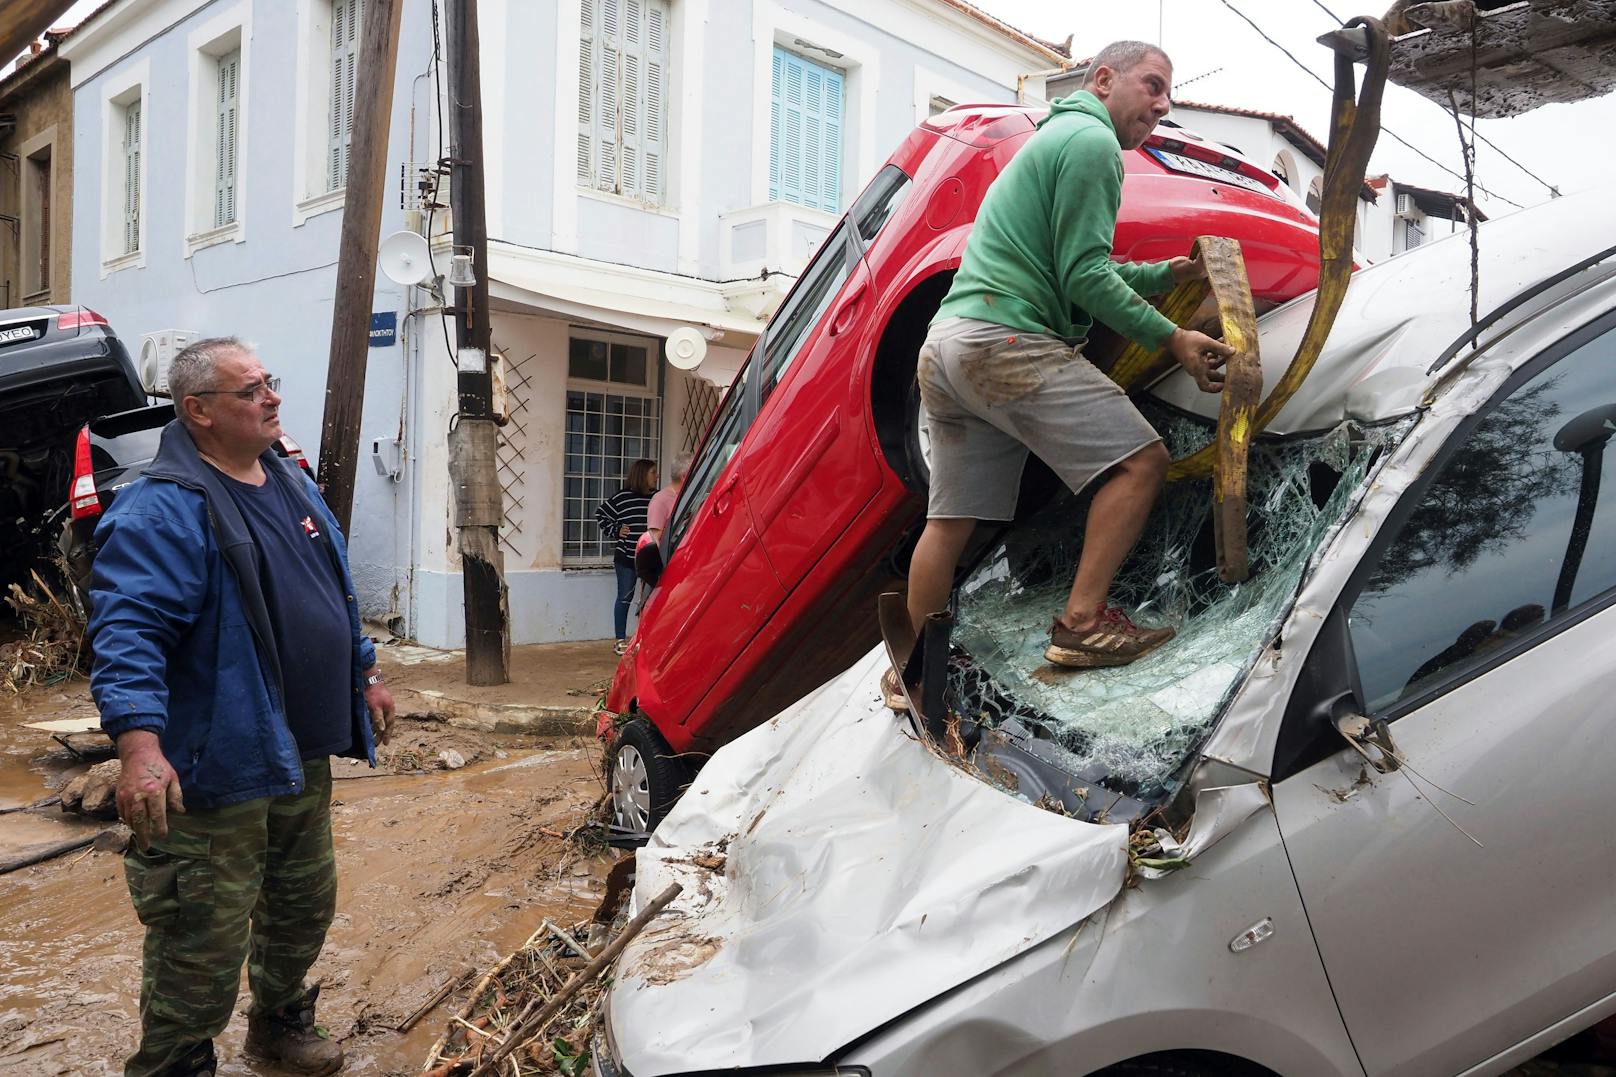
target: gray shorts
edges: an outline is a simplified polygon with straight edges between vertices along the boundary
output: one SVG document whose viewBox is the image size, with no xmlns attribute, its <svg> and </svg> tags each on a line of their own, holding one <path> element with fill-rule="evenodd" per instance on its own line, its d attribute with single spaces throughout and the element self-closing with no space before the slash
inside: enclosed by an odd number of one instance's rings
<svg viewBox="0 0 1616 1077">
<path fill-rule="evenodd" d="M 1029 451 L 1038 455 L 1075 493 L 1081 491 L 1095 476 L 1160 439 L 1121 389 L 1081 355 L 1082 342 L 1072 347 L 1059 338 L 972 319 L 952 318 L 933 325 L 920 352 L 917 375 L 929 433 L 931 476 L 927 517 L 1008 520 L 1014 517 L 1021 475 Z"/>
</svg>

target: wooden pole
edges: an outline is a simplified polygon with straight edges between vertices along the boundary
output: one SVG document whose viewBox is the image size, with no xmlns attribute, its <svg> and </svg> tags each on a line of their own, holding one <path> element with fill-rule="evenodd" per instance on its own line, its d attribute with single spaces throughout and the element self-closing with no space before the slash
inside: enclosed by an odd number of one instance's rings
<svg viewBox="0 0 1616 1077">
<path fill-rule="evenodd" d="M 450 465 L 462 565 L 467 684 L 496 685 L 508 682 L 509 646 L 507 594 L 498 532 L 503 516 L 503 492 L 497 476 L 497 434 L 492 410 L 491 331 L 488 308 L 488 268 L 477 0 L 452 0 L 449 54 L 453 233 L 457 250 L 469 249 L 475 284 L 456 288 L 458 417 L 450 435 Z"/>
<path fill-rule="evenodd" d="M 341 233 L 318 473 L 326 501 L 344 532 L 349 532 L 357 460 L 381 219 L 386 188 L 386 167 L 402 0 L 369 0 L 364 4 L 343 219 Z"/>
<path fill-rule="evenodd" d="M 7 0 L 0 7 L 0 67 L 8 64 L 51 27 L 54 21 L 68 11 L 74 0 Z"/>
</svg>

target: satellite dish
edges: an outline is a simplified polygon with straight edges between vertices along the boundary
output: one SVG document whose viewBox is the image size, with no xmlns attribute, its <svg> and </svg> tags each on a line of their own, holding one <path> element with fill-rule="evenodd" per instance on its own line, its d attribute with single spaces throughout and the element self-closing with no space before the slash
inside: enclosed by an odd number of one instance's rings
<svg viewBox="0 0 1616 1077">
<path fill-rule="evenodd" d="M 681 370 L 691 370 L 700 365 L 706 354 L 707 342 L 701 331 L 693 327 L 683 326 L 671 331 L 666 340 L 665 349 L 668 362 L 674 367 Z"/>
<path fill-rule="evenodd" d="M 379 246 L 379 265 L 384 275 L 394 283 L 406 285 L 417 285 L 425 282 L 433 276 L 427 240 L 413 231 L 402 230 L 391 234 Z"/>
</svg>

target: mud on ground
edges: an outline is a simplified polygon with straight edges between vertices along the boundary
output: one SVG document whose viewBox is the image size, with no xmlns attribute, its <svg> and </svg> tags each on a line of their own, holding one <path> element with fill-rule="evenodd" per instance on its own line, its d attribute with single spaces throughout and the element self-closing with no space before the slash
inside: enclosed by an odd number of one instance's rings
<svg viewBox="0 0 1616 1077">
<path fill-rule="evenodd" d="M 444 983 L 468 968 L 485 969 L 524 940 L 546 917 L 563 926 L 587 919 L 602 895 L 611 853 L 585 851 L 565 837 L 586 817 L 603 792 L 595 770 L 599 750 L 586 741 L 483 734 L 420 718 L 406 721 L 381 755 L 390 772 L 337 762 L 333 814 L 339 871 L 338 913 L 312 977 L 324 980 L 318 1019 L 345 1045 L 351 1074 L 414 1074 L 462 999 L 455 994 L 404 1035 L 392 1029 Z M 116 1074 L 137 1039 L 141 930 L 129 903 L 119 855 L 91 850 L 0 877 L 0 1071 L 9 1075 Z M 57 789 L 87 766 L 21 722 L 94 715 L 83 682 L 0 700 L 0 808 L 29 803 Z M 63 816 L 53 808 L 0 816 L 0 856 L 92 832 L 106 825 Z M 247 998 L 245 976 L 236 1016 L 220 1040 L 221 1074 L 278 1074 L 241 1056 Z M 462 770 L 440 770 L 439 752 L 456 750 L 468 763 Z"/>
</svg>

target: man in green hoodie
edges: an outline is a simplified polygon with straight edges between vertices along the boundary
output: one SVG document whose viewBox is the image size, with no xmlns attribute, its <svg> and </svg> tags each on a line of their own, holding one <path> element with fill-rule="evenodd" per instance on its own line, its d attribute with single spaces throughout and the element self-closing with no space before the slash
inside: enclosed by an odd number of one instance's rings
<svg viewBox="0 0 1616 1077">
<path fill-rule="evenodd" d="M 1144 299 L 1206 273 L 1199 261 L 1181 257 L 1165 263 L 1115 263 L 1110 256 L 1123 179 L 1121 151 L 1140 147 L 1170 107 L 1171 61 L 1158 47 L 1124 40 L 1107 46 L 1092 60 L 1083 90 L 1060 100 L 986 193 L 952 287 L 933 321 L 919 360 L 918 377 L 930 430 L 931 474 L 927 525 L 912 558 L 907 605 L 917 632 L 927 615 L 945 608 L 958 563 L 978 520 L 1011 520 L 1027 454 L 1034 451 L 1076 493 L 1098 477 L 1070 599 L 1052 625 L 1047 661 L 1078 668 L 1125 665 L 1170 640 L 1173 630 L 1141 628 L 1106 601 L 1114 573 L 1137 540 L 1164 479 L 1169 458 L 1160 438 L 1119 388 L 1080 354 L 1094 319 L 1151 349 L 1164 345 L 1205 392 L 1221 391 L 1221 364 L 1234 349 L 1203 334 L 1179 328 Z"/>
</svg>

